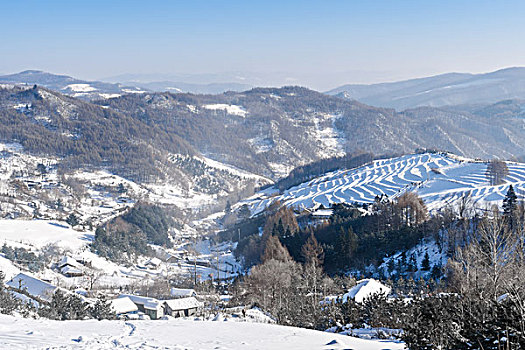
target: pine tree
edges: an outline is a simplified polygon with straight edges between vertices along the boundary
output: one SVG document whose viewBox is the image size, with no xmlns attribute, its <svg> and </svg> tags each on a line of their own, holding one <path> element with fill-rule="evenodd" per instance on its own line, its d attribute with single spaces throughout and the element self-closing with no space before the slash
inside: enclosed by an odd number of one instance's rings
<svg viewBox="0 0 525 350">
<path fill-rule="evenodd" d="M 96 319 L 100 320 L 105 319 L 112 320 L 110 319 L 115 319 L 115 313 L 113 309 L 112 310 L 111 302 L 107 301 L 105 295 L 102 295 L 95 303 L 90 309 L 91 316 Z"/>
<path fill-rule="evenodd" d="M 7 289 L 4 284 L 4 280 L 5 276 L 1 270 L 0 273 L 0 314 L 11 314 L 18 309 L 21 305 L 20 301 L 13 296 Z"/>
<path fill-rule="evenodd" d="M 422 270 L 425 271 L 429 271 L 430 269 L 430 260 L 428 252 L 426 252 L 424 258 L 422 262 Z"/>
<path fill-rule="evenodd" d="M 517 208 L 517 196 L 512 185 L 510 185 L 505 197 L 503 201 L 503 208 L 504 216 L 511 229 L 514 229 L 515 225 L 515 215 Z"/>
</svg>

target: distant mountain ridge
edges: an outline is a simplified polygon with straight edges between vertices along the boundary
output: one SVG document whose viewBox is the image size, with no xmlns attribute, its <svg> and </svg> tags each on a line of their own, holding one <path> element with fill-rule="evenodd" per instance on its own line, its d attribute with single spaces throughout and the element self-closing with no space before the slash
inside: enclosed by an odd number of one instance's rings
<svg viewBox="0 0 525 350">
<path fill-rule="evenodd" d="M 183 157 L 202 156 L 266 178 L 275 180 L 285 177 L 294 168 L 323 159 L 342 156 L 347 153 L 369 152 L 375 155 L 388 156 L 410 153 L 420 148 L 442 150 L 469 157 L 489 159 L 495 156 L 506 159 L 521 158 L 525 153 L 524 104 L 519 100 L 509 100 L 486 106 L 452 106 L 445 108 L 420 107 L 398 112 L 393 109 L 373 107 L 354 101 L 324 94 L 301 87 L 257 88 L 242 92 L 230 92 L 212 95 L 159 92 L 131 93 L 112 98 L 84 101 L 40 86 L 0 84 L 0 119 L 5 127 L 0 129 L 1 142 L 19 142 L 28 151 L 65 157 L 64 163 L 73 168 L 85 166 L 104 166 L 121 175 L 141 181 L 154 181 L 160 177 L 169 178 L 177 175 L 173 170 L 183 166 L 197 172 L 200 166 L 188 161 Z M 62 76 L 63 84 L 78 83 Z M 207 179 L 204 187 L 216 186 Z"/>
<path fill-rule="evenodd" d="M 399 110 L 424 106 L 437 107 L 457 105 L 490 104 L 509 99 L 525 99 L 525 67 L 514 67 L 483 74 L 451 73 L 428 77 L 388 83 L 370 84 L 372 85 L 352 84 L 345 85 L 329 91 L 326 94 L 357 100 L 363 103 L 376 106 L 392 108 Z"/>
<path fill-rule="evenodd" d="M 37 70 L 28 70 L 18 73 L 0 76 L 0 83 L 9 83 L 18 84 L 37 85 L 45 87 L 67 95 L 86 100 L 92 100 L 119 96 L 128 93 L 141 93 L 147 90 L 133 86 L 127 86 L 117 83 L 109 83 L 97 81 L 89 81 L 78 79 L 65 75 L 59 75 Z"/>
<path fill-rule="evenodd" d="M 174 93 L 187 92 L 202 94 L 217 94 L 229 91 L 243 91 L 251 89 L 253 85 L 236 82 L 189 83 L 178 81 L 153 81 L 149 82 L 135 81 L 114 82 L 96 81 L 89 81 L 75 78 L 70 76 L 50 73 L 38 70 L 28 70 L 17 73 L 5 75 L 0 75 L 0 83 L 5 83 L 35 85 L 42 86 L 62 93 L 71 96 L 85 100 L 92 100 L 117 97 L 128 93 L 161 92 L 165 91 Z"/>
</svg>

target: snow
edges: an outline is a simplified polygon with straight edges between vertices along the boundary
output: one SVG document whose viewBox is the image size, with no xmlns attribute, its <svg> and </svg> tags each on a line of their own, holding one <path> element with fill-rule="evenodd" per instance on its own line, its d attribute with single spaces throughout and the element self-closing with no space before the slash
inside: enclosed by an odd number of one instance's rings
<svg viewBox="0 0 525 350">
<path fill-rule="evenodd" d="M 346 141 L 344 134 L 336 128 L 335 124 L 337 120 L 341 118 L 341 114 L 333 115 L 335 114 L 319 114 L 314 119 L 314 127 L 312 130 L 313 135 L 318 144 L 319 144 L 318 151 L 319 156 L 324 157 L 342 156 L 345 155 L 344 145 Z"/>
<path fill-rule="evenodd" d="M 258 213 L 272 203 L 278 200 L 289 206 L 301 209 L 308 208 L 315 208 L 320 205 L 328 207 L 335 203 L 372 203 L 377 196 L 386 195 L 392 200 L 406 192 L 415 191 L 425 202 L 430 211 L 437 210 L 447 206 L 455 207 L 463 196 L 469 195 L 478 208 L 484 208 L 493 204 L 500 205 L 511 183 L 520 198 L 525 191 L 525 163 L 507 162 L 509 173 L 504 184 L 497 186 L 491 186 L 486 176 L 487 162 L 470 160 L 449 154 L 424 153 L 374 161 L 367 165 L 355 169 L 334 171 L 289 189 L 280 195 L 276 196 L 259 193 L 258 199 L 246 200 L 253 214 Z"/>
<path fill-rule="evenodd" d="M 170 290 L 170 295 L 176 297 L 186 297 L 195 296 L 196 294 L 195 290 L 193 289 L 173 288 L 173 286 Z"/>
<path fill-rule="evenodd" d="M 27 319 L 4 315 L 0 315 L 0 348 L 19 349 L 35 349 L 50 348 L 73 349 L 140 349 L 148 348 L 155 349 L 161 348 L 170 349 L 199 349 L 203 350 L 220 349 L 266 349 L 270 350 L 285 349 L 293 350 L 316 349 L 357 349 L 361 350 L 404 349 L 404 343 L 382 340 L 365 340 L 342 335 L 298 328 L 248 322 L 200 321 L 177 319 L 150 321 L 98 321 L 94 320 L 78 321 L 54 321 L 42 319 Z"/>
<path fill-rule="evenodd" d="M 0 222 L 0 244 L 6 243 L 11 246 L 25 246 L 41 248 L 49 244 L 54 244 L 60 247 L 77 250 L 87 245 L 93 238 L 93 233 L 87 232 L 79 232 L 72 229 L 66 223 L 54 221 L 38 220 L 8 220 L 2 219 Z"/>
<path fill-rule="evenodd" d="M 124 297 L 120 298 L 114 299 L 110 301 L 112 309 L 114 310 L 117 315 L 127 313 L 134 312 L 138 311 L 138 307 L 136 305 L 130 298 L 126 297 Z"/>
<path fill-rule="evenodd" d="M 71 84 L 66 86 L 63 90 L 69 89 L 75 92 L 83 92 L 81 93 L 96 91 L 97 89 L 88 84 L 82 83 L 78 84 Z"/>
<path fill-rule="evenodd" d="M 30 295 L 38 298 L 43 300 L 50 301 L 53 294 L 57 288 L 57 287 L 51 284 L 23 273 L 20 273 L 12 279 L 6 283 L 11 288 L 24 290 Z"/>
<path fill-rule="evenodd" d="M 14 265 L 11 261 L 0 255 L 0 271 L 4 273 L 5 275 L 5 280 L 9 280 L 19 273 L 20 269 Z"/>
<path fill-rule="evenodd" d="M 239 116 L 244 118 L 247 114 L 247 111 L 242 106 L 225 104 L 210 104 L 208 105 L 204 105 L 203 108 L 211 110 L 222 110 L 226 112 L 227 114 Z"/>
<path fill-rule="evenodd" d="M 343 303 L 347 303 L 348 299 L 352 299 L 360 303 L 375 294 L 382 294 L 386 296 L 390 293 L 391 289 L 390 287 L 384 285 L 378 281 L 374 279 L 364 279 L 357 282 L 356 286 L 352 287 L 348 292 L 343 295 Z"/>
<path fill-rule="evenodd" d="M 203 306 L 203 303 L 198 301 L 195 297 L 186 297 L 188 298 L 183 298 L 167 300 L 163 301 L 170 307 L 171 310 L 184 310 L 192 308 L 199 308 Z"/>
</svg>

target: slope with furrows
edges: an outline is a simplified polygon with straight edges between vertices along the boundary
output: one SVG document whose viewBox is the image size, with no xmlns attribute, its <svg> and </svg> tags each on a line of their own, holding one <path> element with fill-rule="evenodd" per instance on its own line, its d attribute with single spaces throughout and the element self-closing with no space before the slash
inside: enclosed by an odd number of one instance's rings
<svg viewBox="0 0 525 350">
<path fill-rule="evenodd" d="M 445 153 L 424 153 L 374 161 L 369 164 L 356 169 L 335 171 L 289 189 L 278 195 L 270 189 L 255 195 L 252 199 L 247 201 L 254 213 L 258 213 L 272 203 L 278 200 L 289 206 L 301 209 L 311 209 L 321 205 L 328 207 L 336 203 L 372 203 L 377 196 L 385 195 L 392 199 L 408 191 L 415 191 L 422 197 L 430 210 L 438 210 L 448 205 L 453 206 L 464 196 L 469 196 L 478 207 L 483 209 L 489 205 L 501 203 L 511 183 L 518 194 L 525 193 L 525 163 L 506 162 L 509 172 L 502 185 L 491 186 L 486 175 L 488 162 L 470 160 Z"/>
</svg>

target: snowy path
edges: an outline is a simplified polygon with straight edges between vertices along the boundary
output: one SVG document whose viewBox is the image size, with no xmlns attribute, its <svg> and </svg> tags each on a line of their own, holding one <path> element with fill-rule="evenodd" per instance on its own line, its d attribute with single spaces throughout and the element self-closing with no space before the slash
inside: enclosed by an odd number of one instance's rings
<svg viewBox="0 0 525 350">
<path fill-rule="evenodd" d="M 258 323 L 222 321 L 195 321 L 185 320 L 124 322 L 120 321 L 57 321 L 24 319 L 0 314 L 0 348 L 5 349 L 173 349 L 270 349 L 285 349 L 296 350 L 313 349 L 357 349 L 361 350 L 404 349 L 404 344 L 388 341 L 371 341 L 340 335 L 297 328 Z"/>
</svg>

